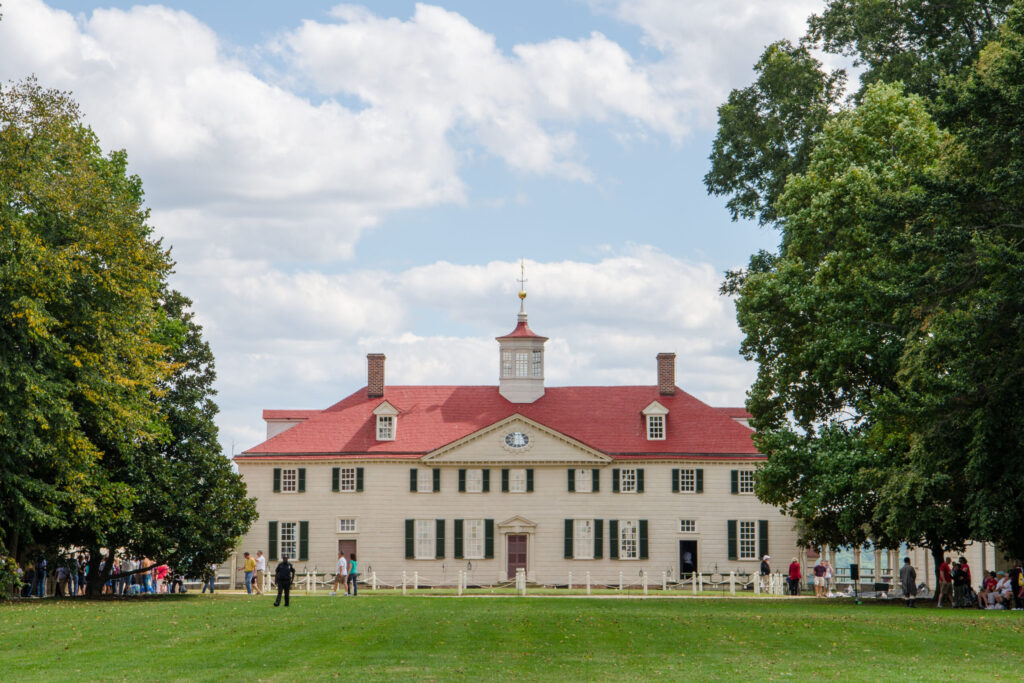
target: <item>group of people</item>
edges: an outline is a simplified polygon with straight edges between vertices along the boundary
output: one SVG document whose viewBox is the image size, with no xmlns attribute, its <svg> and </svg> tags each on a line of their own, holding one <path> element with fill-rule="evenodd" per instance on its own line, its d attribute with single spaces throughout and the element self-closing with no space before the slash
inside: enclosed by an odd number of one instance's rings
<svg viewBox="0 0 1024 683">
<path fill-rule="evenodd" d="M 356 596 L 358 588 L 358 567 L 356 555 L 353 553 L 346 559 L 345 552 L 339 552 L 338 557 L 337 571 L 335 577 L 332 590 L 330 595 L 335 596 L 338 590 L 339 584 L 343 585 L 345 589 L 344 595 Z"/>
<path fill-rule="evenodd" d="M 115 558 L 109 579 L 105 581 L 100 591 L 102 595 L 128 595 L 184 592 L 184 576 L 179 572 L 172 572 L 167 564 L 159 564 L 148 558 Z M 52 573 L 53 582 L 52 593 L 54 597 L 73 597 L 86 595 L 91 569 L 88 557 L 84 553 L 55 560 L 56 569 Z M 18 571 L 22 584 L 21 597 L 45 597 L 49 594 L 48 581 L 52 564 L 44 555 L 40 555 L 24 569 L 19 566 Z M 107 561 L 104 557 L 97 566 L 101 576 L 104 572 Z"/>
<path fill-rule="evenodd" d="M 963 556 L 955 564 L 951 564 L 950 557 L 946 557 L 939 568 L 939 588 L 937 606 L 941 608 L 944 597 L 951 607 L 974 607 L 976 601 L 977 607 L 984 609 L 1024 609 L 1024 569 L 1020 560 L 1016 561 L 1010 571 L 990 571 L 983 575 L 979 591 L 974 594 L 970 567 Z"/>
<path fill-rule="evenodd" d="M 247 593 L 251 595 L 255 592 L 258 595 L 264 595 L 263 587 L 264 587 L 267 562 L 266 558 L 263 554 L 262 550 L 258 550 L 255 557 L 251 556 L 249 552 L 244 552 L 243 556 L 244 558 L 243 566 L 236 570 L 244 573 L 244 583 Z M 213 572 L 215 575 L 215 565 L 213 565 Z M 213 592 L 213 588 L 211 584 L 211 593 Z"/>
</svg>

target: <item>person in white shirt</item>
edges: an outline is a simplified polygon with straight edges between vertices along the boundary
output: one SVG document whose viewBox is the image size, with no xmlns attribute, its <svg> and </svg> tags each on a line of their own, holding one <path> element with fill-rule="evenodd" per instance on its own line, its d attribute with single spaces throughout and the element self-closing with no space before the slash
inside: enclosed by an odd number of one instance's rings
<svg viewBox="0 0 1024 683">
<path fill-rule="evenodd" d="M 997 573 L 999 577 L 994 590 L 994 599 L 997 604 L 1001 604 L 1005 606 L 1010 604 L 1012 595 L 1012 585 L 1010 580 L 1002 570 Z"/>
<path fill-rule="evenodd" d="M 255 579 L 254 586 L 258 595 L 263 595 L 263 587 L 267 561 L 261 550 L 258 550 L 256 555 L 255 574 Z"/>
<path fill-rule="evenodd" d="M 346 584 L 348 571 L 347 570 L 347 563 L 344 552 L 339 552 L 338 557 L 337 572 L 333 584 L 333 588 L 330 595 L 335 596 L 337 591 L 339 583 L 344 587 Z"/>
</svg>

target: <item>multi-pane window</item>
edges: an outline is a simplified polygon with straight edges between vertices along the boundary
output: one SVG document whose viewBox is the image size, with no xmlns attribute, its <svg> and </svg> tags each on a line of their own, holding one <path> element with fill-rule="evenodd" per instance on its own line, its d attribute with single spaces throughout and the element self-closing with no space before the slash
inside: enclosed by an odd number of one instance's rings
<svg viewBox="0 0 1024 683">
<path fill-rule="evenodd" d="M 466 559 L 482 559 L 484 556 L 484 519 L 468 519 L 464 521 L 464 555 Z"/>
<path fill-rule="evenodd" d="M 621 520 L 619 524 L 619 559 L 637 559 L 639 555 L 639 543 L 638 522 L 635 520 Z"/>
<path fill-rule="evenodd" d="M 681 469 L 679 472 L 679 490 L 682 492 L 696 492 L 696 471 L 693 469 Z"/>
<path fill-rule="evenodd" d="M 297 492 L 297 478 L 298 469 L 281 469 L 281 492 Z"/>
<path fill-rule="evenodd" d="M 417 470 L 417 491 L 423 493 L 433 492 L 433 471 L 430 469 L 424 469 L 422 468 Z"/>
<path fill-rule="evenodd" d="M 502 351 L 502 364 L 501 375 L 504 377 L 509 377 L 513 376 L 513 357 L 511 351 Z"/>
<path fill-rule="evenodd" d="M 633 468 L 620 469 L 620 492 L 627 493 L 637 491 L 637 470 Z"/>
<path fill-rule="evenodd" d="M 573 557 L 576 559 L 593 559 L 594 555 L 594 525 L 593 520 L 587 519 L 578 519 L 573 521 Z"/>
<path fill-rule="evenodd" d="M 526 492 L 527 488 L 527 474 L 525 469 L 511 469 L 509 472 L 509 492 Z"/>
<path fill-rule="evenodd" d="M 575 491 L 581 493 L 588 493 L 592 492 L 592 472 L 588 469 L 575 469 L 574 480 Z"/>
<path fill-rule="evenodd" d="M 355 518 L 338 518 L 338 533 L 353 533 L 357 530 Z"/>
<path fill-rule="evenodd" d="M 379 415 L 377 418 L 377 440 L 395 440 L 395 420 L 394 416 L 388 415 Z"/>
<path fill-rule="evenodd" d="M 534 350 L 532 353 L 532 377 L 541 377 L 543 373 L 543 359 L 542 352 L 538 350 Z"/>
<path fill-rule="evenodd" d="M 470 492 L 483 492 L 483 471 L 480 469 L 468 469 L 466 472 L 465 491 Z"/>
<path fill-rule="evenodd" d="M 691 533 L 696 532 L 696 524 L 695 520 L 688 520 L 684 519 L 680 521 L 680 532 L 687 533 Z"/>
<path fill-rule="evenodd" d="M 417 519 L 415 522 L 415 559 L 434 559 L 436 551 L 435 534 L 435 520 L 429 519 Z"/>
<path fill-rule="evenodd" d="M 754 521 L 741 521 L 738 523 L 739 529 L 739 559 L 756 559 L 756 525 Z"/>
<path fill-rule="evenodd" d="M 356 491 L 357 483 L 356 468 L 339 468 L 339 491 Z"/>
<path fill-rule="evenodd" d="M 298 526 L 297 522 L 280 522 L 280 548 L 281 556 L 293 559 L 297 557 L 297 530 Z"/>
<path fill-rule="evenodd" d="M 647 436 L 648 440 L 665 440 L 665 415 L 649 415 L 647 418 Z"/>
<path fill-rule="evenodd" d="M 521 351 L 515 353 L 515 377 L 529 377 L 529 352 Z"/>
<path fill-rule="evenodd" d="M 742 494 L 750 494 L 754 493 L 754 472 L 747 470 L 740 470 L 738 473 L 738 491 Z"/>
</svg>

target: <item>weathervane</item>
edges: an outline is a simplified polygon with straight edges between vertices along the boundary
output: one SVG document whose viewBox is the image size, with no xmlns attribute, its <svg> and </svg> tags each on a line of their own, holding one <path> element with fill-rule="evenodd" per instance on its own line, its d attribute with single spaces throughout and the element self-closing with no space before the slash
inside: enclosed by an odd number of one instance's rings
<svg viewBox="0 0 1024 683">
<path fill-rule="evenodd" d="M 525 259 L 521 257 L 521 277 L 517 280 L 520 284 L 521 288 L 518 295 L 521 300 L 521 314 L 525 309 L 525 299 L 527 295 L 525 288 L 525 283 L 528 281 L 525 277 Z"/>
</svg>

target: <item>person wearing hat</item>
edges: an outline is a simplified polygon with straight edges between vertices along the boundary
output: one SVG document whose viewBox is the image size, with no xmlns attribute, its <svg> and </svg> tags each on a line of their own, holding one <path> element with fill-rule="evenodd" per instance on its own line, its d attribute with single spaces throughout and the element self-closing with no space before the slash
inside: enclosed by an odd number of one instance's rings
<svg viewBox="0 0 1024 683">
<path fill-rule="evenodd" d="M 789 567 L 788 574 L 790 593 L 790 595 L 797 596 L 800 594 L 800 581 L 802 577 L 799 559 L 794 557 Z"/>
<path fill-rule="evenodd" d="M 899 570 L 900 582 L 906 602 L 906 606 L 911 608 L 916 607 L 915 602 L 917 592 L 916 575 L 916 571 L 912 565 L 909 557 L 904 557 L 904 566 Z"/>
<path fill-rule="evenodd" d="M 770 561 L 770 555 L 764 555 L 760 566 L 761 588 L 763 590 L 768 590 L 769 586 L 769 579 L 771 572 Z"/>
</svg>

